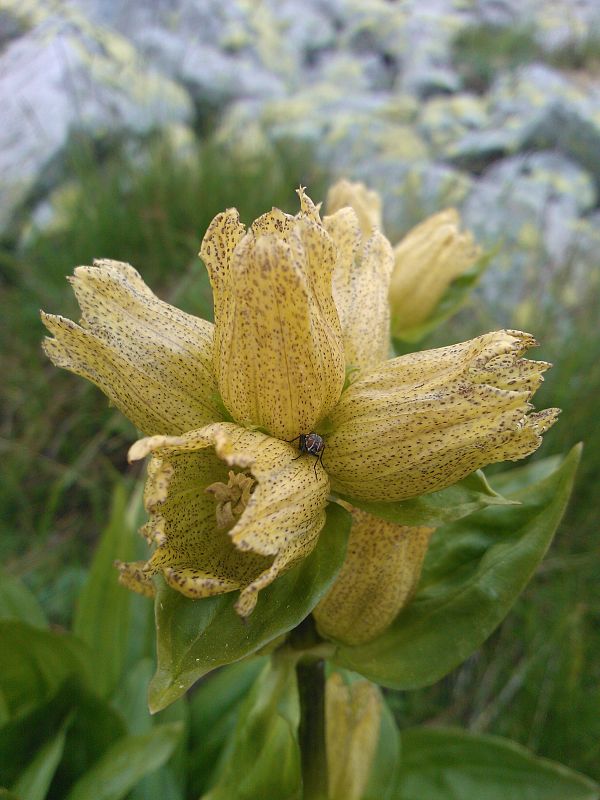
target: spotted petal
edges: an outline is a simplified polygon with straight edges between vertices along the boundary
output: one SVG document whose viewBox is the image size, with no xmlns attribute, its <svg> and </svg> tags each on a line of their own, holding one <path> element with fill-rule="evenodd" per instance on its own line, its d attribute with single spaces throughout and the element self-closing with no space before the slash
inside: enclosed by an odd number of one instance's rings
<svg viewBox="0 0 600 800">
<path fill-rule="evenodd" d="M 243 618 L 253 611 L 258 592 L 313 549 L 325 521 L 325 507 L 330 483 L 323 468 L 309 455 L 301 455 L 290 445 L 258 432 L 246 430 L 230 423 L 212 425 L 180 436 L 156 436 L 138 441 L 130 450 L 130 460 L 136 460 L 152 452 L 144 501 L 151 517 L 144 529 L 147 540 L 157 548 L 143 569 L 147 576 L 161 571 L 171 586 L 189 597 L 198 598 L 241 589 L 236 609 Z M 235 495 L 247 497 L 238 519 L 229 529 L 219 529 L 217 522 L 217 506 L 226 496 L 226 486 L 231 471 L 250 476 L 255 483 L 253 491 L 245 494 L 245 487 Z"/>
<path fill-rule="evenodd" d="M 431 315 L 451 283 L 474 265 L 481 255 L 481 251 L 470 232 L 461 232 L 458 212 L 454 209 L 448 209 L 430 217 L 407 233 L 394 249 L 395 264 L 391 280 L 389 297 L 393 318 L 392 327 L 394 334 L 400 336 L 426 321 Z"/>
<path fill-rule="evenodd" d="M 333 242 L 320 222 L 318 210 L 301 191 L 301 212 L 293 218 L 276 209 L 257 220 L 246 234 L 234 209 L 218 215 L 210 225 L 202 244 L 201 255 L 208 270 L 214 294 L 215 316 L 214 368 L 223 402 L 235 420 L 242 425 L 259 427 L 280 438 L 289 440 L 301 433 L 309 433 L 338 400 L 344 381 L 344 355 L 339 320 L 332 296 L 331 279 L 336 254 Z"/>
<path fill-rule="evenodd" d="M 346 684 L 340 673 L 334 672 L 328 678 L 326 686 L 326 742 L 328 777 L 328 797 L 332 800 L 360 800 L 365 797 L 364 793 L 372 767 L 380 732 L 380 725 L 383 708 L 383 702 L 379 688 L 365 679 Z"/>
<path fill-rule="evenodd" d="M 179 433 L 202 426 L 220 417 L 214 399 L 218 390 L 212 374 L 212 324 L 187 314 L 157 298 L 145 284 L 135 269 L 128 264 L 101 259 L 90 266 L 77 267 L 71 282 L 82 312 L 82 319 L 79 325 L 63 317 L 42 313 L 42 320 L 54 338 L 44 340 L 44 350 L 54 364 L 81 375 L 97 385 L 120 410 L 144 433 Z"/>
<path fill-rule="evenodd" d="M 383 230 L 382 211 L 382 199 L 376 191 L 368 189 L 366 185 L 361 182 L 353 182 L 343 179 L 337 182 L 329 189 L 326 202 L 326 208 L 329 214 L 333 215 L 342 208 L 351 207 L 356 213 L 362 234 L 365 239 L 371 235 L 373 228 Z"/>
<path fill-rule="evenodd" d="M 388 298 L 389 285 L 394 261 L 392 247 L 384 235 L 378 229 L 372 229 L 369 235 L 362 233 L 358 217 L 352 208 L 347 207 L 341 209 L 331 216 L 324 218 L 324 225 L 337 247 L 337 258 L 333 278 L 333 294 L 342 327 L 346 364 L 361 370 L 372 366 L 386 359 L 389 353 L 390 317 Z"/>
<path fill-rule="evenodd" d="M 542 435 L 554 422 L 558 414 L 557 408 L 530 414 L 529 400 L 543 379 L 541 374 L 551 365 L 519 358 L 523 352 L 537 343 L 530 335 L 516 331 L 497 331 L 453 346 L 416 353 L 391 360 L 363 376 L 347 389 L 330 417 L 333 432 L 327 437 L 325 461 L 334 489 L 345 495 L 371 500 L 399 500 L 438 490 L 454 483 L 489 463 L 524 458 L 539 447 Z"/>
</svg>

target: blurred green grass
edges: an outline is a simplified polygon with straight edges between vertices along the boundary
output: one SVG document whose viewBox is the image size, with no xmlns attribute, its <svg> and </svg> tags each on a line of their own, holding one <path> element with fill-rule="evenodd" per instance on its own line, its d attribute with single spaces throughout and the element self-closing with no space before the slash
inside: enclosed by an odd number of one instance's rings
<svg viewBox="0 0 600 800">
<path fill-rule="evenodd" d="M 1 532 L 0 554 L 8 571 L 27 579 L 53 621 L 67 625 L 98 532 L 105 525 L 112 488 L 117 481 L 133 482 L 136 474 L 124 459 L 135 432 L 93 386 L 48 364 L 39 347 L 43 333 L 38 308 L 77 318 L 77 308 L 64 278 L 77 265 L 101 256 L 132 262 L 157 294 L 195 314 L 210 317 L 212 311 L 207 276 L 195 254 L 207 225 L 216 213 L 235 204 L 246 223 L 274 205 L 293 211 L 298 207 L 293 188 L 306 184 L 315 201 L 325 196 L 325 174 L 306 167 L 314 162 L 309 151 L 296 145 L 251 158 L 236 158 L 210 141 L 185 157 L 175 155 L 164 141 L 150 142 L 141 160 L 118 150 L 101 158 L 89 147 L 80 144 L 70 157 L 77 193 L 61 229 L 27 233 L 24 245 L 6 241 L 0 251 L 1 299 L 4 316 L 0 339 L 3 363 L 1 452 L 4 478 L 0 484 Z M 541 455 L 562 452 L 581 438 L 586 445 L 574 499 L 550 555 L 511 615 L 480 652 L 435 687 L 408 694 L 390 696 L 401 726 L 437 721 L 508 736 L 600 779 L 600 700 L 597 690 L 600 676 L 600 589 L 597 579 L 599 543 L 595 494 L 600 467 L 600 427 L 596 423 L 600 390 L 600 336 L 597 329 L 598 299 L 593 293 L 583 299 L 566 332 L 549 313 L 533 332 L 545 343 L 538 356 L 556 363 L 536 399 L 536 406 L 557 405 L 564 409 L 561 420 L 547 436 Z M 498 323 L 473 306 L 441 333 L 445 341 L 477 334 Z"/>
</svg>

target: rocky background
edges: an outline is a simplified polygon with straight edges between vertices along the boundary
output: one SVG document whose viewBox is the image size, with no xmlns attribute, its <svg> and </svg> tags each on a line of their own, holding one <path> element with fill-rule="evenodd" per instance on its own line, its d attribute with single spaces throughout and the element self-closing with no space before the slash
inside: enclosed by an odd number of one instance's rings
<svg viewBox="0 0 600 800">
<path fill-rule="evenodd" d="M 0 12 L 0 234 L 13 235 L 24 209 L 37 228 L 53 223 L 65 173 L 64 155 L 76 135 L 104 144 L 119 139 L 138 141 L 153 131 L 164 130 L 180 148 L 200 131 L 212 133 L 236 152 L 255 153 L 292 141 L 306 143 L 331 175 L 362 179 L 383 194 L 387 232 L 392 242 L 426 214 L 455 204 L 485 247 L 500 247 L 480 291 L 492 303 L 502 324 L 531 325 L 532 313 L 552 313 L 557 294 L 547 286 L 561 284 L 561 306 L 573 308 L 585 293 L 600 286 L 595 258 L 599 243 L 598 188 L 600 184 L 600 4 L 595 0 L 298 0 L 174 0 L 149 3 L 84 0 L 74 3 L 3 1 Z M 564 281 L 565 264 L 569 269 L 568 286 Z"/>
</svg>

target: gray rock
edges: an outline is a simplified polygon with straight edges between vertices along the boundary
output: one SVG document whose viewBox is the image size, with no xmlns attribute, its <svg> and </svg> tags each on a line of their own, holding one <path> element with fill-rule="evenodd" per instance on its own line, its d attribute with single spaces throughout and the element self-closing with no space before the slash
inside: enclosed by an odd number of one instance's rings
<svg viewBox="0 0 600 800">
<path fill-rule="evenodd" d="M 555 148 L 578 162 L 595 176 L 596 181 L 600 186 L 600 84 L 589 81 L 585 84 L 568 77 L 545 65 L 533 64 L 499 77 L 489 94 L 489 123 L 484 129 L 470 133 L 448 146 L 446 155 L 453 162 L 468 168 L 479 169 L 483 161 L 523 150 Z"/>
<path fill-rule="evenodd" d="M 551 52 L 561 49 L 573 48 L 582 44 L 591 36 L 597 37 L 600 32 L 600 4 L 595 0 L 554 0 L 550 3 L 539 0 L 534 4 L 536 9 L 534 27 L 536 41 L 544 50 Z"/>
<path fill-rule="evenodd" d="M 383 198 L 383 208 L 384 226 L 386 233 L 392 242 L 397 242 L 409 229 L 423 221 L 427 217 L 441 210 L 451 207 L 460 207 L 473 188 L 473 180 L 469 175 L 446 165 L 433 163 L 427 160 L 412 161 L 406 160 L 401 162 L 396 159 L 381 156 L 373 161 L 362 164 L 353 176 L 379 191 Z"/>
<path fill-rule="evenodd" d="M 124 33 L 142 54 L 173 79 L 185 83 L 199 104 L 210 103 L 220 107 L 234 99 L 254 97 L 269 99 L 301 84 L 305 74 L 320 52 L 335 45 L 334 21 L 324 10 L 297 2 L 251 3 L 244 0 L 204 0 L 198 3 L 191 0 L 173 0 L 173 2 L 112 4 L 108 12 L 103 2 L 86 2 L 86 12 Z"/>
<path fill-rule="evenodd" d="M 461 80 L 453 65 L 452 42 L 459 30 L 468 24 L 471 16 L 465 4 L 448 0 L 429 0 L 425 3 L 418 0 L 409 0 L 403 7 L 406 18 L 404 35 L 402 41 L 402 74 L 399 88 L 406 92 L 411 92 L 422 98 L 429 97 L 436 94 L 457 92 L 461 87 Z"/>
<path fill-rule="evenodd" d="M 405 122 L 414 116 L 416 105 L 411 98 L 391 96 L 387 93 L 359 92 L 348 94 L 345 87 L 328 82 L 312 85 L 290 97 L 266 103 L 246 102 L 234 104 L 225 116 L 219 132 L 219 138 L 234 147 L 244 148 L 248 130 L 254 130 L 253 138 L 260 137 L 277 142 L 299 139 L 314 148 L 315 155 L 334 175 L 350 170 L 383 154 L 402 162 L 420 160 L 428 155 L 428 148 L 412 127 Z"/>
<path fill-rule="evenodd" d="M 594 181 L 579 165 L 558 152 L 538 152 L 515 156 L 501 161 L 489 168 L 475 185 L 462 210 L 465 223 L 488 250 L 498 249 L 491 267 L 482 281 L 483 296 L 492 304 L 508 310 L 516 306 L 524 295 L 537 296 L 536 292 L 545 293 L 550 282 L 569 257 L 576 243 L 579 218 L 595 206 L 597 198 Z"/>
<path fill-rule="evenodd" d="M 488 121 L 487 103 L 484 99 L 472 94 L 464 93 L 459 93 L 449 96 L 439 96 L 431 98 L 421 105 L 417 125 L 418 130 L 432 147 L 433 151 L 440 156 L 444 157 L 458 141 L 463 141 L 470 132 L 479 131 L 487 125 Z"/>
<path fill-rule="evenodd" d="M 54 177 L 61 174 L 57 163 L 71 136 L 83 133 L 94 139 L 117 136 L 125 132 L 143 135 L 170 122 L 191 120 L 192 107 L 186 94 L 181 88 L 149 69 L 141 62 L 132 46 L 116 35 L 92 26 L 76 12 L 69 11 L 57 16 L 45 15 L 39 8 L 37 16 L 26 34 L 10 42 L 0 55 L 0 103 L 3 121 L 0 132 L 0 230 L 5 230 L 15 210 L 41 180 L 52 164 Z"/>
</svg>

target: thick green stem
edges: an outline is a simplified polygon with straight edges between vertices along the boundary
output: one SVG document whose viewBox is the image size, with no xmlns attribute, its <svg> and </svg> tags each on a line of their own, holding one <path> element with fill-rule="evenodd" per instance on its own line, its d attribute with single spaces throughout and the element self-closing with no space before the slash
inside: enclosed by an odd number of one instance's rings
<svg viewBox="0 0 600 800">
<path fill-rule="evenodd" d="M 321 659 L 301 662 L 296 666 L 298 683 L 301 715 L 299 730 L 303 783 L 303 800 L 328 800 L 325 725 L 325 662 Z"/>
</svg>

